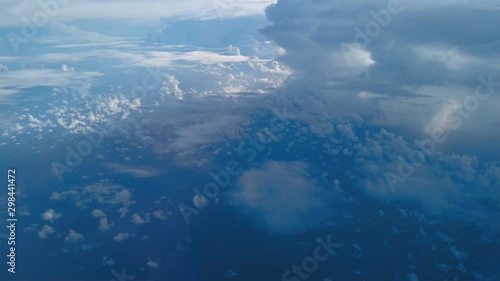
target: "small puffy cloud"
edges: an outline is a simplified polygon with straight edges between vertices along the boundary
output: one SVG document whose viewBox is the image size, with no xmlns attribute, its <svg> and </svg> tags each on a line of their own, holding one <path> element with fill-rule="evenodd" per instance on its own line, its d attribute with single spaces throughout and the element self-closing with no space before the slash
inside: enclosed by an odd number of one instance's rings
<svg viewBox="0 0 500 281">
<path fill-rule="evenodd" d="M 98 209 L 95 209 L 92 211 L 92 215 L 97 218 L 106 217 L 106 214 L 102 211 Z"/>
<path fill-rule="evenodd" d="M 64 241 L 68 243 L 75 243 L 83 240 L 85 236 L 71 229 L 68 234 Z"/>
<path fill-rule="evenodd" d="M 51 234 L 53 234 L 55 232 L 54 228 L 51 227 L 47 225 L 44 225 L 42 229 L 40 230 L 38 234 L 41 239 L 45 239 L 46 238 Z"/>
<path fill-rule="evenodd" d="M 50 199 L 53 200 L 62 200 L 66 198 L 63 194 L 56 192 L 52 192 Z"/>
<path fill-rule="evenodd" d="M 153 212 L 153 217 L 161 220 L 166 220 L 168 214 L 167 214 L 162 210 L 158 210 Z"/>
<path fill-rule="evenodd" d="M 94 209 L 91 213 L 93 217 L 98 218 L 99 218 L 99 224 L 98 229 L 102 231 L 107 231 L 112 225 L 110 224 L 106 215 L 102 210 L 98 209 Z"/>
<path fill-rule="evenodd" d="M 131 200 L 131 194 L 129 190 L 125 189 L 117 193 L 116 194 L 115 198 L 112 201 L 112 203 L 119 204 L 121 204 L 125 206 L 129 206 L 135 203 L 135 201 Z"/>
<path fill-rule="evenodd" d="M 180 83 L 174 76 L 168 75 L 167 74 L 166 80 L 163 82 L 161 90 L 167 95 L 173 95 L 176 99 L 181 100 L 182 100 L 184 96 L 184 92 L 180 89 L 179 85 Z"/>
<path fill-rule="evenodd" d="M 64 72 L 69 72 L 67 71 L 71 72 L 75 72 L 75 71 L 74 67 L 69 67 L 65 64 L 64 63 L 61 67 L 61 70 Z"/>
<path fill-rule="evenodd" d="M 132 235 L 127 232 L 121 232 L 117 234 L 113 239 L 113 240 L 117 242 L 125 240 L 130 238 L 134 236 L 132 233 Z"/>
<path fill-rule="evenodd" d="M 38 229 L 35 228 L 39 225 L 35 224 L 32 224 L 28 226 L 23 229 L 23 232 L 34 232 Z"/>
<path fill-rule="evenodd" d="M 414 273 L 411 273 L 407 275 L 406 278 L 407 281 L 419 281 L 419 280 L 418 276 Z"/>
<path fill-rule="evenodd" d="M 121 207 L 118 211 L 119 214 L 121 218 L 125 217 L 126 215 L 129 211 L 130 210 L 126 207 Z"/>
<path fill-rule="evenodd" d="M 229 271 L 226 271 L 224 275 L 226 279 L 231 280 L 236 278 L 237 277 L 237 273 L 236 272 L 232 270 L 227 270 Z"/>
<path fill-rule="evenodd" d="M 59 213 L 57 213 L 52 209 L 47 209 L 42 215 L 42 219 L 46 221 L 50 221 L 51 223 L 58 219 L 62 217 L 63 215 Z"/>
<path fill-rule="evenodd" d="M 108 221 L 107 217 L 101 217 L 99 220 L 99 230 L 104 231 L 108 231 L 111 226 L 109 222 Z"/>
<path fill-rule="evenodd" d="M 454 258 L 460 261 L 461 261 L 467 258 L 468 256 L 465 252 L 454 246 L 449 246 L 450 253 L 452 254 Z"/>
<path fill-rule="evenodd" d="M 145 215 L 145 219 L 143 218 L 138 214 L 133 214 L 132 218 L 132 222 L 135 224 L 144 224 L 149 223 L 150 219 L 150 213 L 148 213 Z"/>
<path fill-rule="evenodd" d="M 115 261 L 111 258 L 107 256 L 103 256 L 101 262 L 102 260 L 102 265 L 107 267 L 111 267 L 115 265 Z"/>
<path fill-rule="evenodd" d="M 193 204 L 196 208 L 201 209 L 205 207 L 208 203 L 208 199 L 204 196 L 200 195 L 194 195 L 192 200 L 193 202 Z"/>
<path fill-rule="evenodd" d="M 158 259 L 154 260 L 153 261 L 151 257 L 146 258 L 148 259 L 147 263 L 145 264 L 150 268 L 157 269 L 159 268 L 159 264 L 160 260 Z"/>
</svg>

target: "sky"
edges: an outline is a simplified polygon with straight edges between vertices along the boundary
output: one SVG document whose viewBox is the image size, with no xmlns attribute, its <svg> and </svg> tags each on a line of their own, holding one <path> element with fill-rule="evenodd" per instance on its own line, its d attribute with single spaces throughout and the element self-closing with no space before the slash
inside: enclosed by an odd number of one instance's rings
<svg viewBox="0 0 500 281">
<path fill-rule="evenodd" d="M 19 272 L 12 280 L 111 280 L 124 267 L 142 280 L 404 280 L 499 280 L 500 274 L 493 261 L 498 260 L 500 200 L 500 114 L 500 3 L 487 0 L 425 1 L 397 0 L 355 1 L 309 0 L 187 0 L 181 1 L 85 0 L 0 1 L 0 160 L 3 172 L 13 166 L 20 171 L 16 196 L 22 200 L 18 209 Z M 339 247 L 325 265 L 303 275 L 287 275 L 287 268 L 306 259 L 325 235 L 331 235 Z M 35 257 L 61 262 L 66 268 L 57 273 L 41 269 L 47 264 L 35 265 Z M 375 250 L 390 251 L 392 256 L 380 258 L 368 253 Z M 29 252 L 22 244 L 33 248 L 33 255 L 20 265 Z M 238 236 L 251 241 L 237 247 Z M 133 257 L 123 258 L 123 251 L 134 253 Z M 8 251 L 2 239 L 0 252 Z M 1 201 L 6 202 L 8 194 L 0 194 Z M 262 248 L 263 255 L 251 251 Z"/>
</svg>

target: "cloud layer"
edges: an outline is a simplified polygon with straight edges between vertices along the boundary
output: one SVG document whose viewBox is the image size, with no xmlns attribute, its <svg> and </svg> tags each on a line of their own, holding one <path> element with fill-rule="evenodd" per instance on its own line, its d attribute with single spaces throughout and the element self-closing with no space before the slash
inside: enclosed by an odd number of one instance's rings
<svg viewBox="0 0 500 281">
<path fill-rule="evenodd" d="M 240 208 L 254 217 L 258 224 L 270 231 L 280 233 L 301 232 L 310 227 L 321 225 L 328 213 L 328 192 L 315 185 L 311 178 L 306 164 L 298 162 L 269 162 L 262 167 L 245 171 L 239 178 L 237 189 L 229 196 Z"/>
</svg>

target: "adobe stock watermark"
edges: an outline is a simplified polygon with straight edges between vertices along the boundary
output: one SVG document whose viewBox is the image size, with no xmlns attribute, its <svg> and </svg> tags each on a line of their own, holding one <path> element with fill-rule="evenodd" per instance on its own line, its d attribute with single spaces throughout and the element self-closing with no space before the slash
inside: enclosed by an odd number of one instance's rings
<svg viewBox="0 0 500 281">
<path fill-rule="evenodd" d="M 282 275 L 282 281 L 297 281 L 306 280 L 319 268 L 319 263 L 327 260 L 330 256 L 334 254 L 334 249 L 338 248 L 344 244 L 334 243 L 331 241 L 331 237 L 330 233 L 327 237 L 326 242 L 319 236 L 316 240 L 318 244 L 315 248 L 312 255 L 303 259 L 300 265 L 293 265 L 290 269 L 285 271 Z"/>
<path fill-rule="evenodd" d="M 135 276 L 127 275 L 124 266 L 121 271 L 121 273 L 114 269 L 111 272 L 114 277 L 109 280 L 111 281 L 131 281 L 135 279 Z"/>
<path fill-rule="evenodd" d="M 232 179 L 237 176 L 242 172 L 241 163 L 235 160 L 229 160 L 226 164 L 224 169 L 220 170 L 217 172 L 210 172 L 209 175 L 212 180 L 203 186 L 203 192 L 197 188 L 193 189 L 194 196 L 191 204 L 182 203 L 177 206 L 186 224 L 190 224 L 190 217 L 193 215 L 199 215 L 201 210 L 205 209 L 210 204 L 211 200 L 216 200 L 220 193 L 221 189 L 224 189 L 231 185 Z M 246 160 L 247 164 L 252 162 L 257 158 L 257 153 L 266 149 L 266 145 L 270 143 L 275 136 L 274 134 L 281 133 L 290 122 L 286 119 L 286 108 L 281 112 L 274 108 L 272 111 L 275 116 L 269 122 L 268 130 L 263 131 L 268 135 L 267 139 L 260 141 L 254 138 L 250 138 L 247 140 L 240 143 L 237 149 L 239 156 L 247 156 Z"/>
<path fill-rule="evenodd" d="M 373 19 L 369 21 L 364 25 L 363 29 L 358 26 L 354 27 L 355 34 L 352 43 L 341 42 L 340 47 L 345 59 L 350 63 L 358 61 L 352 57 L 358 52 L 352 52 L 352 45 L 355 45 L 359 47 L 365 48 L 371 43 L 372 39 L 376 37 L 382 32 L 383 28 L 387 27 L 391 22 L 394 16 L 400 14 L 404 9 L 404 7 L 400 0 L 389 0 L 385 8 L 377 12 L 375 11 L 371 11 L 370 14 Z"/>
<path fill-rule="evenodd" d="M 395 192 L 395 187 L 398 183 L 402 183 L 416 171 L 416 167 L 425 163 L 426 157 L 433 155 L 438 144 L 443 144 L 449 139 L 445 129 L 452 130 L 456 130 L 462 126 L 464 120 L 470 118 L 471 114 L 479 108 L 480 104 L 489 98 L 500 86 L 500 81 L 493 81 L 493 75 L 490 73 L 486 79 L 483 75 L 478 77 L 479 82 L 475 89 L 474 94 L 469 95 L 459 104 L 455 104 L 451 114 L 443 116 L 445 123 L 444 127 L 436 127 L 432 129 L 429 138 L 416 141 L 418 148 L 410 152 L 408 156 L 408 160 L 399 155 L 397 157 L 399 164 L 396 172 L 384 172 L 385 181 L 391 192 Z"/>
<path fill-rule="evenodd" d="M 110 117 L 104 119 L 92 133 L 84 133 L 85 139 L 80 140 L 75 146 L 66 145 L 65 150 L 66 150 L 65 161 L 60 162 L 58 161 L 52 161 L 50 172 L 52 173 L 58 178 L 59 182 L 63 182 L 63 175 L 67 173 L 72 173 L 76 168 L 82 164 L 84 159 L 92 154 L 95 148 L 99 147 L 103 140 L 105 135 L 109 135 L 116 131 L 117 129 L 114 118 Z M 141 86 L 134 87 L 131 92 L 131 100 L 142 100 L 146 98 L 148 91 L 162 85 L 163 80 L 158 68 L 156 70 L 150 69 L 147 70 L 148 74 L 143 77 Z"/>
<path fill-rule="evenodd" d="M 26 17 L 21 18 L 23 25 L 21 29 L 21 36 L 17 33 L 9 32 L 7 36 L 12 48 L 16 54 L 18 54 L 20 45 L 28 43 L 37 36 L 40 30 L 48 25 L 51 19 L 55 18 L 59 13 L 61 8 L 67 5 L 71 0 L 40 0 L 37 2 L 39 9 L 35 12 L 34 12 L 30 19 Z"/>
</svg>

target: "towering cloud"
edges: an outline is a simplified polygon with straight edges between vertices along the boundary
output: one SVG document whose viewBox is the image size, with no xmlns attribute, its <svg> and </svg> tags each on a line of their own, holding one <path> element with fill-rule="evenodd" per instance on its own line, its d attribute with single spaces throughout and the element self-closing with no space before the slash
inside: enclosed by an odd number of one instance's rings
<svg viewBox="0 0 500 281">
<path fill-rule="evenodd" d="M 387 0 L 347 2 L 320 0 L 312 1 L 294 0 L 281 0 L 267 8 L 266 15 L 271 24 L 262 30 L 263 34 L 284 49 L 287 53 L 280 58 L 293 69 L 294 77 L 288 81 L 286 93 L 297 93 L 301 96 L 321 93 L 336 98 L 330 105 L 330 112 L 342 111 L 347 107 L 353 112 L 376 115 L 376 125 L 398 127 L 418 135 L 428 133 L 431 126 L 442 123 L 442 113 L 448 110 L 451 103 L 463 108 L 478 87 L 491 90 L 487 102 L 482 101 L 467 121 L 462 123 L 459 136 L 453 138 L 468 138 L 472 134 L 485 136 L 484 140 L 500 137 L 496 132 L 497 124 L 493 119 L 495 108 L 500 106 L 500 99 L 494 93 L 500 92 L 500 37 L 498 9 L 494 1 L 427 1 Z M 458 108 L 451 111 L 462 111 Z"/>
</svg>

